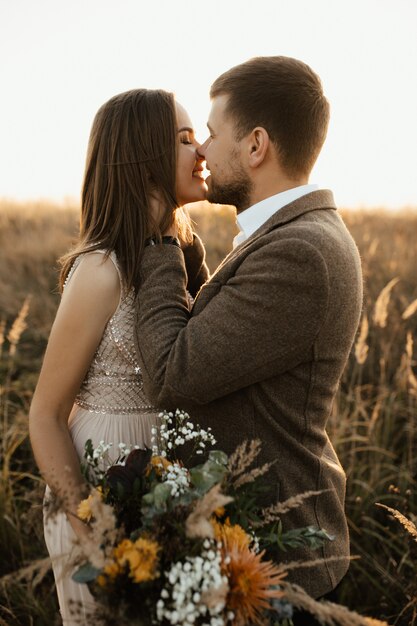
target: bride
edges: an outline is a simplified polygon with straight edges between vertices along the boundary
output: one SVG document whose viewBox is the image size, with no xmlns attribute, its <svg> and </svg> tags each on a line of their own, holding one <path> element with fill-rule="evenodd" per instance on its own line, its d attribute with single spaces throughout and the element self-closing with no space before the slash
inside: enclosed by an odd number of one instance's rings
<svg viewBox="0 0 417 626">
<path fill-rule="evenodd" d="M 86 585 L 73 582 L 65 562 L 75 538 L 89 532 L 88 528 L 77 516 L 78 505 L 85 495 L 85 486 L 80 469 L 85 443 L 90 438 L 95 448 L 102 441 L 114 443 L 114 461 L 118 443 L 151 447 L 151 428 L 157 421 L 158 410 L 150 404 L 144 393 L 133 341 L 134 303 L 140 284 L 141 255 L 146 245 L 180 245 L 178 239 L 160 236 L 171 225 L 177 225 L 182 240 L 191 244 L 184 251 L 189 291 L 193 296 L 208 276 L 201 241 L 192 233 L 188 216 L 181 207 L 186 203 L 205 199 L 206 188 L 202 173 L 202 159 L 196 151 L 199 147 L 188 114 L 170 92 L 139 89 L 116 95 L 100 108 L 93 123 L 88 148 L 82 196 L 80 234 L 77 246 L 63 258 L 60 279 L 62 298 L 51 332 L 29 416 L 30 437 L 37 464 L 47 484 L 46 500 L 54 495 L 64 502 L 65 511 L 51 518 L 45 515 L 45 539 L 52 560 L 63 626 L 86 624 L 95 605 Z"/>
</svg>

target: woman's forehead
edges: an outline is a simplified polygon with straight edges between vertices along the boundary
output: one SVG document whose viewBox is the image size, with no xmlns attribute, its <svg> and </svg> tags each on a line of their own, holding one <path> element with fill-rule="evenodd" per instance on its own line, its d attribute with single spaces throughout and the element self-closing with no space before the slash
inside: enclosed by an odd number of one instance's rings
<svg viewBox="0 0 417 626">
<path fill-rule="evenodd" d="M 193 128 L 191 120 L 189 115 L 185 108 L 178 102 L 176 101 L 175 103 L 177 119 L 178 128 L 186 128 L 191 129 Z"/>
</svg>

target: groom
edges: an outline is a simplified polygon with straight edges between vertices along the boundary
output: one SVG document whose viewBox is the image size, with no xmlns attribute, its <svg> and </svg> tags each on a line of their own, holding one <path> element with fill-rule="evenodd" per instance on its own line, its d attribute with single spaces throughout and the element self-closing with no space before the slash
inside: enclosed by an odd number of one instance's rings
<svg viewBox="0 0 417 626">
<path fill-rule="evenodd" d="M 189 315 L 185 287 L 187 278 L 181 248 L 176 245 L 155 245 L 145 248 L 141 286 L 137 298 L 136 336 L 145 389 L 155 406 L 188 409 L 193 419 L 205 426 L 211 426 L 220 448 L 230 453 L 243 441 L 258 438 L 263 442 L 258 464 L 274 462 L 269 475 L 273 489 L 272 502 L 309 491 L 323 491 L 286 515 L 283 521 L 285 528 L 314 525 L 335 536 L 320 551 L 298 550 L 287 558 L 306 560 L 333 557 L 338 559 L 291 572 L 290 580 L 302 585 L 313 597 L 321 597 L 335 588 L 348 569 L 349 541 L 344 507 L 345 476 L 326 432 L 326 425 L 358 324 L 362 301 L 361 262 L 355 245 L 336 209 L 332 193 L 308 184 L 309 175 L 325 139 L 330 111 L 319 78 L 306 64 L 288 57 L 259 57 L 228 70 L 215 81 L 211 89 L 212 107 L 208 124 L 210 136 L 199 150 L 212 174 L 208 180 L 208 198 L 211 202 L 236 205 L 240 231 L 234 248 L 200 292 Z M 163 243 L 173 243 L 168 236 Z"/>
</svg>

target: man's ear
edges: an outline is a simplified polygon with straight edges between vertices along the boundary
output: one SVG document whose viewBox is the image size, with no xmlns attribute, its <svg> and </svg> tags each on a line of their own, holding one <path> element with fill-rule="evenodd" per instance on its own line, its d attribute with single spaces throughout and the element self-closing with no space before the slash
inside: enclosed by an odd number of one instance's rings
<svg viewBox="0 0 417 626">
<path fill-rule="evenodd" d="M 260 166 L 264 160 L 269 147 L 270 141 L 267 131 L 262 127 L 256 127 L 251 133 L 248 138 L 248 166 L 255 168 Z"/>
</svg>

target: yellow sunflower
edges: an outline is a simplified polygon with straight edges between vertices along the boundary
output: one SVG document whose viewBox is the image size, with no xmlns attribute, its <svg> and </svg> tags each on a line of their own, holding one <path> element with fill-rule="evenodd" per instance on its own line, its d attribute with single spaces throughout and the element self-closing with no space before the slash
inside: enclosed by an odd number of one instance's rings
<svg viewBox="0 0 417 626">
<path fill-rule="evenodd" d="M 146 475 L 148 475 L 153 468 L 159 477 L 164 471 L 166 471 L 168 466 L 173 464 L 164 457 L 160 456 L 152 456 L 149 463 L 147 468 Z"/>
<path fill-rule="evenodd" d="M 77 514 L 78 518 L 87 523 L 89 523 L 93 517 L 92 510 L 91 506 L 94 498 L 98 494 L 102 499 L 103 495 L 103 491 L 101 487 L 102 486 L 98 486 L 87 498 L 81 501 L 79 505 L 77 510 Z"/>
<path fill-rule="evenodd" d="M 158 554 L 160 547 L 157 542 L 144 538 L 139 538 L 134 542 L 127 540 L 122 541 L 115 550 L 114 554 L 118 564 L 123 568 L 128 564 L 130 577 L 137 583 L 148 581 L 155 579 L 159 574 L 157 570 L 158 560 Z"/>
<path fill-rule="evenodd" d="M 123 571 L 118 562 L 114 561 L 110 561 L 105 565 L 103 569 L 103 573 L 97 577 L 97 582 L 101 587 L 105 588 L 109 583 L 113 582 L 116 577 Z"/>
<path fill-rule="evenodd" d="M 251 536 L 247 534 L 241 526 L 237 524 L 231 525 L 229 518 L 222 524 L 212 518 L 211 522 L 213 526 L 216 539 L 222 542 L 223 545 L 232 545 L 241 548 L 247 548 L 252 540 Z"/>
<path fill-rule="evenodd" d="M 158 561 L 158 554 L 160 547 L 157 542 L 144 538 L 140 538 L 133 542 L 128 539 L 124 539 L 113 549 L 112 556 L 112 560 L 104 566 L 102 574 L 96 580 L 101 587 L 105 587 L 128 568 L 130 577 L 137 583 L 153 580 L 159 576 L 157 569 Z"/>
</svg>

